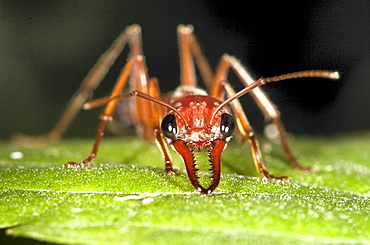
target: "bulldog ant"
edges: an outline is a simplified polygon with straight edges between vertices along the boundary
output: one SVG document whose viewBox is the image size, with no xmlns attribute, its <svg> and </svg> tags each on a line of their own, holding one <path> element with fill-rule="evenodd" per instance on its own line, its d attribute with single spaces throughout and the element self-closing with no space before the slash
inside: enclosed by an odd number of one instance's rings
<svg viewBox="0 0 370 245">
<path fill-rule="evenodd" d="M 302 167 L 295 159 L 288 144 L 284 127 L 280 120 L 280 113 L 259 86 L 266 83 L 301 77 L 317 77 L 333 79 L 339 79 L 339 74 L 335 72 L 323 71 L 305 71 L 267 78 L 261 78 L 255 81 L 244 66 L 234 56 L 223 55 L 215 74 L 211 69 L 204 56 L 194 35 L 192 26 L 179 25 L 177 30 L 180 50 L 181 84 L 177 89 L 165 97 L 161 95 L 157 78 L 149 78 L 146 65 L 141 46 L 141 29 L 139 25 L 133 25 L 126 28 L 97 62 L 84 79 L 79 89 L 71 99 L 59 121 L 51 132 L 38 138 L 39 141 L 54 141 L 59 139 L 81 108 L 90 109 L 105 105 L 95 139 L 92 151 L 87 158 L 79 162 L 68 162 L 65 166 L 69 168 L 83 167 L 89 164 L 96 157 L 107 123 L 111 121 L 118 101 L 125 98 L 132 98 L 132 108 L 131 113 L 138 135 L 149 141 L 154 141 L 163 155 L 166 173 L 173 175 L 173 162 L 168 147 L 169 143 L 183 158 L 188 176 L 193 186 L 202 193 L 211 193 L 219 184 L 221 172 L 220 168 L 221 154 L 232 136 L 235 130 L 239 130 L 243 140 L 247 139 L 250 144 L 256 170 L 267 178 L 279 180 L 288 180 L 287 176 L 279 177 L 270 174 L 264 167 L 258 142 L 238 98 L 246 93 L 250 93 L 260 109 L 267 118 L 271 119 L 278 131 L 282 147 L 290 165 L 299 171 L 308 172 L 312 169 L 308 167 Z M 130 46 L 130 56 L 119 77 L 110 96 L 85 103 L 91 93 L 101 82 L 116 59 L 127 44 Z M 197 164 L 193 152 L 206 151 L 209 157 L 211 182 L 210 186 L 204 186 L 198 181 Z M 227 80 L 230 67 L 235 72 L 245 88 L 236 93 Z M 207 88 L 208 92 L 197 87 L 194 60 Z M 122 93 L 128 81 L 130 81 L 130 93 Z"/>
</svg>

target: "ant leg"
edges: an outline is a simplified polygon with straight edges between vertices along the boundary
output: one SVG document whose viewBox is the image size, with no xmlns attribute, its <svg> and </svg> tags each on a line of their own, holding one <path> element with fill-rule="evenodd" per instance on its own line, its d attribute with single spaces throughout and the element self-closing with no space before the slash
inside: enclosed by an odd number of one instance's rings
<svg viewBox="0 0 370 245">
<path fill-rule="evenodd" d="M 212 87 L 213 82 L 214 78 L 214 73 L 210 67 L 199 45 L 193 32 L 194 28 L 190 24 L 189 26 L 179 25 L 178 28 L 178 40 L 180 53 L 181 75 L 181 81 L 183 85 L 195 86 L 196 82 L 196 78 L 194 70 L 194 65 L 192 57 L 193 57 L 202 78 L 208 90 Z"/>
<path fill-rule="evenodd" d="M 195 69 L 193 60 L 190 49 L 190 44 L 192 41 L 193 37 L 192 32 L 193 34 L 193 26 L 189 25 L 190 26 L 179 25 L 177 29 L 178 37 L 178 41 L 180 61 L 180 79 L 181 85 L 192 87 L 196 87 L 197 82 L 196 81 Z"/>
<path fill-rule="evenodd" d="M 166 140 L 161 132 L 160 127 L 160 123 L 163 118 L 164 114 L 164 107 L 156 103 L 151 102 L 147 100 L 144 102 L 149 102 L 149 107 L 148 111 L 150 116 L 145 118 L 145 122 L 147 135 L 144 137 L 148 140 L 152 139 L 148 136 L 152 136 L 155 132 L 155 142 L 157 146 L 161 152 L 165 162 L 165 170 L 166 174 L 171 175 L 175 175 L 173 168 L 173 162 Z M 161 95 L 159 86 L 157 78 L 150 78 L 148 85 L 148 95 L 158 100 L 161 100 Z"/>
<path fill-rule="evenodd" d="M 304 167 L 299 164 L 295 158 L 289 146 L 287 138 L 285 129 L 280 119 L 280 113 L 276 107 L 263 91 L 260 87 L 258 87 L 250 91 L 250 93 L 265 116 L 271 119 L 276 126 L 279 134 L 281 144 L 284 151 L 285 155 L 291 166 L 300 171 L 305 172 L 310 172 L 314 170 L 310 167 Z M 216 98 L 222 99 L 223 94 L 222 87 L 220 83 L 226 79 L 230 66 L 235 72 L 243 84 L 247 86 L 255 82 L 255 81 L 247 71 L 245 67 L 234 57 L 228 55 L 224 55 L 221 60 L 215 77 L 215 85 L 213 88 L 211 95 Z"/>
<path fill-rule="evenodd" d="M 93 148 L 89 156 L 84 160 L 80 162 L 68 162 L 65 166 L 69 168 L 79 167 L 83 167 L 87 165 L 95 158 L 96 158 L 99 147 L 101 140 L 104 135 L 104 132 L 107 122 L 112 120 L 112 115 L 118 101 L 116 100 L 111 100 L 106 106 L 101 116 L 100 117 L 101 121 L 96 134 L 94 143 Z M 142 65 L 137 67 L 145 67 L 144 60 L 142 56 L 136 56 L 129 60 L 123 69 L 110 96 L 111 98 L 116 96 L 120 94 L 125 86 L 133 68 L 135 64 L 140 64 Z M 141 69 L 140 73 L 141 72 L 146 72 Z"/>
<path fill-rule="evenodd" d="M 165 139 L 159 129 L 155 129 L 156 138 L 155 141 L 157 146 L 160 150 L 165 161 L 165 170 L 166 174 L 171 175 L 175 175 L 174 171 L 173 170 L 173 161 L 169 151 L 167 143 Z"/>
<path fill-rule="evenodd" d="M 137 25 L 133 25 L 128 27 L 122 32 L 105 53 L 103 53 L 97 62 L 83 80 L 79 88 L 76 92 L 70 99 L 63 112 L 60 118 L 50 132 L 43 135 L 35 136 L 31 136 L 15 133 L 12 140 L 18 144 L 29 145 L 33 145 L 46 144 L 60 140 L 60 139 L 77 115 L 85 101 L 91 96 L 93 91 L 97 88 L 106 75 L 109 70 L 128 42 L 131 44 L 131 51 L 132 55 L 139 55 L 141 51 L 140 50 L 141 41 L 134 40 L 136 36 L 140 38 L 140 27 Z"/>
<path fill-rule="evenodd" d="M 145 132 L 149 132 L 148 136 L 142 135 L 148 140 L 154 140 L 162 153 L 165 161 L 165 170 L 166 174 L 173 175 L 175 174 L 172 167 L 173 165 L 173 161 L 171 156 L 165 139 L 163 135 L 160 130 L 160 121 L 163 117 L 163 113 L 164 111 L 163 106 L 168 107 L 173 110 L 174 108 L 161 100 L 160 96 L 160 92 L 157 79 L 155 78 L 150 78 L 148 84 L 148 93 L 141 92 L 136 90 L 129 93 L 124 94 L 120 94 L 117 96 L 112 96 L 105 98 L 101 98 L 84 104 L 84 109 L 91 109 L 102 105 L 114 100 L 117 101 L 121 99 L 133 97 L 137 97 L 142 98 L 137 102 L 150 102 L 150 107 L 145 107 L 151 115 L 150 117 L 146 117 L 142 128 L 146 128 Z M 93 150 L 89 157 L 83 161 L 79 163 L 74 163 L 72 162 L 67 164 L 67 167 L 72 167 L 85 166 L 89 162 L 95 157 L 97 152 L 97 148 L 104 131 L 105 125 L 108 120 L 108 117 L 102 117 L 102 121 L 99 127 L 94 146 Z"/>
<path fill-rule="evenodd" d="M 268 172 L 264 166 L 260 149 L 258 141 L 255 136 L 252 128 L 240 103 L 237 99 L 230 102 L 231 107 L 234 112 L 238 128 L 242 135 L 244 139 L 247 138 L 250 144 L 255 165 L 255 167 L 258 173 L 262 173 L 266 178 L 280 180 L 288 180 L 289 178 L 285 176 L 279 177 L 272 175 Z M 228 97 L 234 96 L 235 92 L 229 83 L 224 82 L 220 84 L 223 89 L 226 93 Z"/>
</svg>

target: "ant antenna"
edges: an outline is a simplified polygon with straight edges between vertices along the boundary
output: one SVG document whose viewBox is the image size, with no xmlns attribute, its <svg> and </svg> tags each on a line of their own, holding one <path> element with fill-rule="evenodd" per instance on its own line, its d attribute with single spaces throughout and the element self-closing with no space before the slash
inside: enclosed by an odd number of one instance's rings
<svg viewBox="0 0 370 245">
<path fill-rule="evenodd" d="M 296 78 L 311 77 L 325 78 L 332 79 L 339 79 L 340 77 L 339 73 L 337 72 L 336 72 L 314 70 L 312 71 L 306 71 L 290 73 L 282 75 L 271 77 L 265 78 L 261 78 L 256 81 L 255 82 L 236 93 L 232 96 L 227 99 L 217 107 L 213 113 L 211 118 L 210 120 L 210 124 L 212 124 L 214 118 L 217 113 L 220 109 L 234 100 L 242 96 L 257 87 L 266 83 L 279 81 Z"/>
<path fill-rule="evenodd" d="M 105 105 L 111 101 L 116 100 L 133 97 L 134 96 L 140 97 L 142 98 L 158 104 L 167 108 L 173 111 L 182 119 L 187 129 L 188 125 L 186 120 L 182 113 L 179 111 L 174 107 L 156 98 L 139 91 L 134 90 L 130 93 L 122 94 L 112 97 L 106 97 L 98 99 L 88 102 L 83 105 L 83 109 L 88 110 Z"/>
</svg>

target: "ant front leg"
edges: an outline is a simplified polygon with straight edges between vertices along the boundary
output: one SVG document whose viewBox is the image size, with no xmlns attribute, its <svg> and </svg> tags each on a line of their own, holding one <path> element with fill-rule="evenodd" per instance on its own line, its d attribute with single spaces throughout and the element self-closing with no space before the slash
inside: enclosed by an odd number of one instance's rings
<svg viewBox="0 0 370 245">
<path fill-rule="evenodd" d="M 240 104 L 239 100 L 235 99 L 230 104 L 234 113 L 237 125 L 240 132 L 243 138 L 247 138 L 250 145 L 255 166 L 258 173 L 262 173 L 266 178 L 278 180 L 288 180 L 289 178 L 285 176 L 279 177 L 270 174 L 266 169 L 263 163 L 262 156 L 259 144 L 256 138 L 252 128 L 243 109 L 241 104 Z M 231 85 L 227 82 L 222 82 L 220 85 L 226 93 L 229 98 L 236 94 Z"/>
<path fill-rule="evenodd" d="M 276 107 L 263 91 L 261 88 L 257 87 L 250 91 L 250 93 L 260 109 L 267 118 L 270 118 L 278 130 L 280 141 L 286 157 L 291 166 L 296 169 L 302 172 L 311 172 L 314 170 L 310 167 L 305 167 L 300 165 L 294 157 L 287 140 L 286 131 L 280 119 L 280 113 Z M 228 55 L 224 55 L 221 60 L 215 77 L 215 85 L 212 91 L 212 96 L 219 98 L 223 94 L 221 82 L 227 80 L 227 75 L 230 67 L 232 68 L 239 78 L 243 84 L 247 87 L 255 82 L 255 81 L 247 71 L 245 67 L 234 57 Z"/>
<path fill-rule="evenodd" d="M 143 56 L 136 56 L 129 61 L 124 68 L 111 95 L 106 98 L 102 98 L 91 102 L 85 103 L 84 108 L 87 109 L 91 109 L 102 105 L 107 104 L 101 116 L 101 121 L 96 134 L 93 148 L 89 156 L 84 160 L 80 162 L 68 162 L 65 166 L 69 168 L 83 167 L 89 164 L 97 155 L 98 149 L 103 136 L 106 125 L 111 119 L 117 103 L 119 99 L 123 99 L 133 97 L 135 104 L 135 109 L 132 116 L 134 118 L 136 126 L 140 129 L 137 130 L 140 136 L 149 141 L 155 141 L 164 158 L 165 164 L 165 170 L 167 174 L 174 175 L 173 167 L 173 162 L 165 139 L 160 129 L 160 121 L 163 117 L 164 113 L 164 107 L 169 107 L 169 109 L 175 109 L 161 100 L 158 82 L 156 78 L 148 78 L 146 70 L 146 67 Z M 131 75 L 131 86 L 136 89 L 130 93 L 122 94 L 121 93 L 130 75 Z"/>
<path fill-rule="evenodd" d="M 65 166 L 69 168 L 82 167 L 87 165 L 95 158 L 96 158 L 99 147 L 102 137 L 103 137 L 107 122 L 112 120 L 112 115 L 116 107 L 118 100 L 109 101 L 100 117 L 101 121 L 96 134 L 94 143 L 93 148 L 89 156 L 84 160 L 80 162 L 68 162 Z M 136 56 L 131 58 L 128 62 L 123 69 L 115 86 L 112 93 L 111 92 L 110 98 L 116 97 L 121 94 L 133 70 L 139 74 L 133 74 L 133 77 L 141 77 L 145 80 L 147 79 L 146 72 L 146 68 L 143 56 Z"/>
</svg>

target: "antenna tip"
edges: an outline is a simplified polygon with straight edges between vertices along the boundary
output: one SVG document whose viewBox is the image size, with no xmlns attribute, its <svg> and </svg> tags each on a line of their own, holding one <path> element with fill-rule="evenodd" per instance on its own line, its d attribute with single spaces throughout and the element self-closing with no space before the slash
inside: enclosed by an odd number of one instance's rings
<svg viewBox="0 0 370 245">
<path fill-rule="evenodd" d="M 340 77 L 339 73 L 337 72 L 333 72 L 330 74 L 330 78 L 333 79 L 339 79 Z"/>
</svg>

